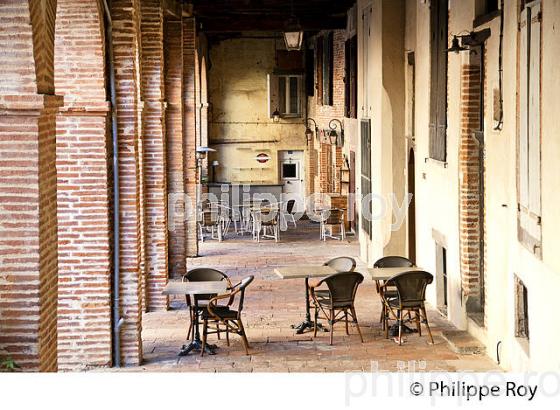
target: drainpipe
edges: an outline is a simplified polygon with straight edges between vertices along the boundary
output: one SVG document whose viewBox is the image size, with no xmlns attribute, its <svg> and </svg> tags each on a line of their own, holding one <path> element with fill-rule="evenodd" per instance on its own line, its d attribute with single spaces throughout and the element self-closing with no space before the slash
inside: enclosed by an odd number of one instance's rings
<svg viewBox="0 0 560 410">
<path fill-rule="evenodd" d="M 109 6 L 107 0 L 103 0 L 105 19 L 105 38 L 107 50 L 107 60 L 109 75 L 109 82 L 111 109 L 111 125 L 113 152 L 113 270 L 113 284 L 112 323 L 112 339 L 113 363 L 114 367 L 121 367 L 120 352 L 120 329 L 124 321 L 120 314 L 120 217 L 119 213 L 120 205 L 119 182 L 118 146 L 117 123 L 117 111 L 115 81 L 115 74 L 112 37 L 112 20 Z"/>
</svg>

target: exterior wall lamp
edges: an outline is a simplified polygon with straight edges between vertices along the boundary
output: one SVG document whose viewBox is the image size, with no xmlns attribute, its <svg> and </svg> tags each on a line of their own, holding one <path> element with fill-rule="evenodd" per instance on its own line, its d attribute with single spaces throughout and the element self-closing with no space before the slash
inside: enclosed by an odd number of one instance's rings
<svg viewBox="0 0 560 410">
<path fill-rule="evenodd" d="M 278 123 L 280 120 L 280 114 L 278 109 L 274 109 L 276 110 L 272 113 L 273 122 Z"/>
<path fill-rule="evenodd" d="M 305 133 L 307 140 L 308 145 L 312 140 L 314 132 L 318 139 L 318 129 L 316 121 L 312 118 L 308 117 L 305 121 L 306 128 Z M 311 129 L 308 124 L 310 120 L 313 124 L 314 128 L 314 130 Z"/>
<path fill-rule="evenodd" d="M 458 53 L 462 51 L 472 50 L 473 47 L 479 46 L 483 44 L 485 40 L 487 40 L 491 33 L 489 28 L 478 31 L 472 31 L 465 34 L 460 34 L 454 35 L 452 40 L 451 47 L 446 50 L 446 52 L 451 53 Z"/>
<path fill-rule="evenodd" d="M 344 144 L 344 130 L 343 125 L 341 121 L 337 119 L 332 119 L 329 123 L 330 132 L 329 133 L 329 138 L 332 145 L 343 146 Z M 338 128 L 340 128 L 340 137 L 337 131 Z M 338 127 L 337 125 L 338 122 Z"/>
</svg>

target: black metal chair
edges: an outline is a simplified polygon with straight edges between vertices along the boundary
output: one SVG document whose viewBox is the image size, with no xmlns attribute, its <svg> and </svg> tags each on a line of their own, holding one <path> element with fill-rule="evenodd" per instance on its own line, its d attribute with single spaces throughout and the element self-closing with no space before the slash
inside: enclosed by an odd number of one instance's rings
<svg viewBox="0 0 560 410">
<path fill-rule="evenodd" d="M 286 205 L 286 209 L 283 215 L 286 220 L 286 225 L 290 219 L 294 226 L 294 227 L 298 227 L 294 216 L 294 208 L 296 203 L 295 199 L 291 199 L 287 201 Z"/>
<path fill-rule="evenodd" d="M 374 263 L 374 268 L 381 268 L 404 267 L 413 267 L 414 263 L 408 259 L 404 257 L 400 256 L 387 256 L 381 258 Z M 393 284 L 387 283 L 381 285 L 376 281 L 376 288 L 377 292 L 381 295 L 381 291 L 386 292 L 386 298 L 393 298 L 397 296 L 397 291 Z M 380 319 L 380 323 L 382 323 L 382 330 L 385 326 L 385 305 L 382 301 L 382 309 Z"/>
<path fill-rule="evenodd" d="M 248 355 L 249 346 L 241 317 L 244 301 L 245 291 L 247 287 L 253 280 L 254 276 L 250 275 L 242 280 L 234 286 L 230 288 L 230 292 L 213 297 L 208 303 L 207 308 L 202 312 L 203 326 L 203 333 L 201 355 L 203 357 L 208 334 L 220 333 L 219 324 L 223 324 L 225 328 L 227 345 L 229 346 L 229 332 L 234 333 L 241 336 L 244 346 L 246 354 Z M 209 331 L 209 324 L 210 320 L 216 322 L 216 329 Z M 227 299 L 229 301 L 227 306 L 217 304 L 219 301 Z M 232 309 L 231 306 L 237 297 L 237 309 Z"/>
<path fill-rule="evenodd" d="M 228 287 L 231 287 L 231 282 L 228 276 L 224 273 L 218 270 L 210 268 L 196 268 L 189 271 L 182 277 L 182 281 L 198 282 L 209 281 L 226 281 Z M 193 330 L 194 318 L 194 313 L 201 313 L 194 311 L 194 304 L 189 295 L 186 295 L 186 303 L 189 309 L 190 322 L 187 334 L 187 339 L 189 339 Z M 196 296 L 197 303 L 200 311 L 205 310 L 209 300 L 216 296 L 215 294 L 202 294 Z M 218 338 L 220 338 L 220 333 L 218 333 Z"/>
<path fill-rule="evenodd" d="M 424 271 L 407 271 L 392 277 L 389 282 L 394 283 L 397 290 L 397 298 L 388 298 L 383 295 L 383 300 L 385 307 L 385 335 L 388 339 L 388 326 L 389 316 L 396 320 L 399 328 L 398 340 L 400 346 L 402 343 L 403 313 L 414 313 L 419 336 L 421 336 L 421 329 L 420 322 L 424 323 L 428 331 L 432 345 L 434 343 L 425 308 L 425 293 L 427 286 L 433 282 L 433 275 Z"/>
<path fill-rule="evenodd" d="M 356 266 L 356 262 L 354 258 L 344 256 L 342 257 L 338 257 L 331 259 L 322 265 L 327 266 L 334 268 L 337 272 L 353 272 Z"/>
<path fill-rule="evenodd" d="M 316 337 L 317 329 L 317 322 L 319 318 L 319 309 L 324 315 L 323 319 L 328 320 L 330 327 L 330 345 L 333 345 L 333 328 L 335 323 L 344 320 L 346 325 L 346 334 L 349 335 L 348 322 L 348 310 L 352 318 L 353 322 L 356 326 L 363 344 L 363 337 L 358 322 L 354 306 L 355 297 L 358 286 L 362 283 L 364 278 L 360 273 L 354 272 L 340 272 L 331 275 L 321 280 L 315 285 L 310 286 L 311 295 L 313 300 L 315 309 L 314 330 L 314 337 Z M 315 289 L 320 287 L 324 282 L 328 288 L 328 293 L 319 292 Z"/>
</svg>

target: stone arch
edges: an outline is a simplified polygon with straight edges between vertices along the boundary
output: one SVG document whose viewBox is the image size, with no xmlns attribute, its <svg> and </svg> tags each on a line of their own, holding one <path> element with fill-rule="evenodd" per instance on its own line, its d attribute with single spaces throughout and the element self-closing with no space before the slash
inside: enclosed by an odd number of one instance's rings
<svg viewBox="0 0 560 410">
<path fill-rule="evenodd" d="M 112 153 L 108 143 L 107 124 L 109 107 L 106 90 L 103 10 L 99 0 L 58 0 L 55 31 L 55 72 L 54 81 L 56 93 L 64 96 L 64 105 L 57 119 L 56 129 L 57 211 L 59 245 L 58 256 L 58 357 L 59 369 L 67 370 L 96 366 L 106 366 L 111 364 L 111 291 L 110 280 L 111 262 L 110 189 L 108 160 Z"/>
</svg>

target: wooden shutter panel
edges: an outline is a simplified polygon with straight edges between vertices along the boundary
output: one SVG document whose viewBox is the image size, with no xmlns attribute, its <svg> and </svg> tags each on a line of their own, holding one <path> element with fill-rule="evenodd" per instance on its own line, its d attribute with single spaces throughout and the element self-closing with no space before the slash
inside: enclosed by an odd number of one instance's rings
<svg viewBox="0 0 560 410">
<path fill-rule="evenodd" d="M 528 111 L 529 118 L 528 137 L 528 169 L 529 191 L 529 211 L 535 215 L 541 216 L 541 135 L 540 94 L 541 60 L 540 56 L 541 38 L 540 4 L 535 4 L 530 10 L 530 32 L 529 74 Z"/>
<path fill-rule="evenodd" d="M 315 46 L 316 54 L 316 78 L 317 100 L 317 104 L 322 106 L 323 102 L 323 52 L 323 37 L 318 37 L 316 41 L 316 48 Z"/>
<path fill-rule="evenodd" d="M 430 20 L 431 34 L 431 76 L 430 99 L 430 125 L 429 123 L 430 138 L 429 143 L 430 157 L 437 160 L 442 161 L 446 161 L 446 151 L 447 109 L 447 55 L 446 51 L 447 46 L 448 16 L 448 0 L 438 0 L 431 3 L 431 16 Z"/>
<path fill-rule="evenodd" d="M 332 105 L 333 74 L 333 33 L 331 32 L 324 37 L 324 46 L 323 69 L 323 105 Z"/>
<path fill-rule="evenodd" d="M 528 74 L 529 62 L 528 31 L 527 18 L 528 10 L 524 9 L 521 13 L 520 20 L 519 68 L 520 66 L 519 75 L 519 119 L 519 166 L 518 170 L 519 174 L 518 178 L 519 182 L 519 199 L 521 207 L 528 209 L 529 198 L 528 189 Z"/>
</svg>

